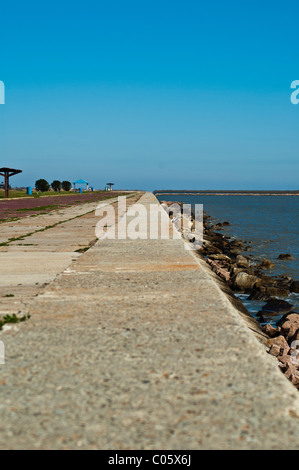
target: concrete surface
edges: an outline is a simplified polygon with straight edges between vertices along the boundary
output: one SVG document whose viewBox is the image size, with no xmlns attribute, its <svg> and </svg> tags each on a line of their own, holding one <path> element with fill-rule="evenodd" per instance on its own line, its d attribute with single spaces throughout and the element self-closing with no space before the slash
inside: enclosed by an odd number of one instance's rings
<svg viewBox="0 0 299 470">
<path fill-rule="evenodd" d="M 278 369 L 277 363 L 267 353 L 255 322 L 236 310 L 203 260 L 185 249 L 184 240 L 99 240 L 86 252 L 73 261 L 66 269 L 46 286 L 29 304 L 30 319 L 0 333 L 0 339 L 5 345 L 5 364 L 0 366 L 0 449 L 299 449 L 299 394 Z M 151 193 L 147 193 L 139 200 L 147 208 L 158 201 Z"/>
<path fill-rule="evenodd" d="M 47 214 L 43 214 L 32 217 L 25 217 L 13 222 L 1 223 L 0 228 L 0 243 L 8 243 L 0 247 L 0 261 L 1 265 L 0 278 L 0 317 L 9 314 L 15 314 L 22 316 L 28 313 L 27 303 L 47 284 L 71 264 L 80 254 L 80 250 L 84 250 L 92 243 L 96 241 L 95 228 L 98 219 L 94 215 L 99 204 L 110 204 L 118 210 L 117 197 L 97 202 L 87 203 L 52 211 Z M 133 192 L 128 197 L 128 203 L 134 203 L 141 195 L 135 196 Z"/>
</svg>

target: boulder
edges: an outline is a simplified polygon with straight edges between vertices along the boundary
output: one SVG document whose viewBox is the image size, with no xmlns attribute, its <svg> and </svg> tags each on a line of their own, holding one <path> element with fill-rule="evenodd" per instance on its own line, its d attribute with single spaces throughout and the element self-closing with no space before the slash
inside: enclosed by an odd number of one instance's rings
<svg viewBox="0 0 299 470">
<path fill-rule="evenodd" d="M 265 293 L 259 292 L 261 291 L 256 291 L 249 295 L 248 300 L 265 301 L 269 301 L 271 298 L 271 296 Z"/>
<path fill-rule="evenodd" d="M 295 260 L 295 258 L 290 254 L 280 254 L 277 259 L 282 260 Z"/>
<path fill-rule="evenodd" d="M 299 328 L 299 314 L 298 314 L 294 312 L 294 313 L 285 314 L 276 324 L 277 327 L 280 327 L 281 334 L 283 335 L 289 344 L 293 341 L 297 339 Z"/>
<path fill-rule="evenodd" d="M 269 346 L 269 353 L 274 356 L 278 357 L 279 356 L 283 356 L 287 354 L 288 354 L 290 348 L 286 340 L 283 335 L 279 335 L 279 336 L 271 338 L 272 339 L 267 340 L 267 346 Z"/>
<path fill-rule="evenodd" d="M 281 330 L 280 327 L 275 328 L 270 324 L 266 324 L 263 328 L 264 333 L 271 338 L 275 338 L 274 337 L 279 335 Z"/>
<path fill-rule="evenodd" d="M 259 321 L 262 323 L 265 323 L 271 321 L 275 316 L 279 316 L 280 315 L 274 312 L 268 313 L 266 313 L 261 310 L 262 311 L 258 311 L 256 315 L 259 317 Z"/>
<path fill-rule="evenodd" d="M 275 277 L 267 275 L 259 271 L 256 271 L 255 274 L 258 275 L 261 279 L 257 286 L 261 286 L 274 287 L 281 290 L 287 290 L 289 294 L 290 286 L 293 280 L 291 278 L 287 277 Z"/>
<path fill-rule="evenodd" d="M 214 272 L 224 280 L 227 282 L 228 282 L 230 278 L 230 274 L 229 271 L 220 265 L 218 261 L 212 260 L 208 258 L 206 261 L 211 267 Z"/>
<path fill-rule="evenodd" d="M 290 286 L 290 291 L 295 293 L 299 293 L 299 281 L 293 281 Z"/>
<path fill-rule="evenodd" d="M 229 268 L 231 275 L 231 277 L 235 278 L 238 273 L 240 273 L 244 272 L 244 268 L 239 267 L 238 268 L 236 264 L 232 264 L 227 268 Z"/>
<path fill-rule="evenodd" d="M 236 260 L 237 265 L 241 267 L 247 267 L 249 266 L 248 261 L 249 260 L 245 257 L 241 255 L 237 255 Z"/>
<path fill-rule="evenodd" d="M 283 371 L 286 378 L 291 381 L 296 388 L 298 388 L 299 386 L 299 373 L 296 366 L 289 361 L 285 361 L 287 362 L 283 362 L 281 366 L 281 370 Z"/>
<path fill-rule="evenodd" d="M 213 254 L 209 256 L 209 258 L 215 260 L 219 261 L 223 261 L 227 263 L 231 263 L 232 261 L 232 259 L 226 255 L 221 253 L 222 254 Z"/>
<path fill-rule="evenodd" d="M 299 366 L 299 349 L 296 347 L 290 347 L 290 349 L 288 353 L 290 356 L 291 357 L 290 362 L 296 366 L 298 370 Z M 296 344 L 293 346 L 297 346 L 297 342 Z"/>
<path fill-rule="evenodd" d="M 277 279 L 286 283 L 288 283 L 289 287 L 294 281 L 293 278 L 291 276 L 287 275 L 281 275 L 280 278 Z"/>
<path fill-rule="evenodd" d="M 280 299 L 271 299 L 267 301 L 267 302 L 263 307 L 262 309 L 263 313 L 269 314 L 270 313 L 275 313 L 280 315 L 284 315 L 293 312 L 294 306 L 288 302 L 284 300 Z"/>
<path fill-rule="evenodd" d="M 274 296 L 280 297 L 284 297 L 288 296 L 290 291 L 289 290 L 287 287 L 280 287 L 272 286 L 258 285 L 259 286 L 256 286 L 257 291 L 258 291 L 263 294 L 269 295 L 271 297 L 276 297 Z"/>
<path fill-rule="evenodd" d="M 259 280 L 259 278 L 258 277 L 247 273 L 243 271 L 238 273 L 234 279 L 234 288 L 241 291 L 252 291 L 255 285 Z"/>
<path fill-rule="evenodd" d="M 291 358 L 290 354 L 284 354 L 280 356 L 277 356 L 277 358 L 279 361 L 280 362 L 279 367 L 283 370 L 285 370 L 287 364 L 291 364 Z"/>
<path fill-rule="evenodd" d="M 230 254 L 237 255 L 243 248 L 241 242 L 239 242 L 235 240 L 231 241 L 229 241 L 227 245 L 227 250 Z"/>
<path fill-rule="evenodd" d="M 257 267 L 259 269 L 271 269 L 275 268 L 275 264 L 269 260 L 268 259 L 264 259 Z"/>
<path fill-rule="evenodd" d="M 219 249 L 213 244 L 208 240 L 204 239 L 206 240 L 203 241 L 202 250 L 200 250 L 206 254 L 220 254 L 221 252 L 221 250 Z"/>
</svg>

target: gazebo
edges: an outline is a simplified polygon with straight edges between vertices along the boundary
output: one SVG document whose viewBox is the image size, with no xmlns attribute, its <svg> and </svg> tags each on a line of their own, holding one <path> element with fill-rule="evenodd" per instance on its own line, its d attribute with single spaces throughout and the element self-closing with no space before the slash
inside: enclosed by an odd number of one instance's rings
<svg viewBox="0 0 299 470">
<path fill-rule="evenodd" d="M 79 186 L 85 185 L 87 190 L 88 188 L 88 184 L 90 184 L 86 181 L 82 179 L 78 179 L 77 181 L 73 182 L 74 188 L 75 191 L 76 189 L 76 185 Z"/>
<path fill-rule="evenodd" d="M 108 191 L 112 191 L 112 185 L 113 187 L 114 183 L 109 182 L 111 183 L 106 183 L 107 185 L 107 189 Z"/>
<path fill-rule="evenodd" d="M 5 167 L 1 167 L 3 168 L 0 168 L 0 175 L 3 176 L 4 176 L 5 184 L 5 198 L 8 198 L 9 196 L 9 177 L 17 174 L 22 172 L 22 170 L 14 169 Z"/>
</svg>

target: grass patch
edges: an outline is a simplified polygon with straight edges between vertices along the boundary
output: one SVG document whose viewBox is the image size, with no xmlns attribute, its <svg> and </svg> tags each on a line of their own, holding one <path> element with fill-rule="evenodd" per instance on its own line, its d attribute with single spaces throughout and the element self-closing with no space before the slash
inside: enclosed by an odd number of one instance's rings
<svg viewBox="0 0 299 470">
<path fill-rule="evenodd" d="M 21 244 L 23 243 L 19 243 L 18 246 L 37 246 L 37 244 L 29 243 L 25 244 L 27 243 Z"/>
<path fill-rule="evenodd" d="M 76 250 L 74 251 L 78 253 L 83 253 L 87 251 L 90 247 L 91 246 L 88 246 L 80 248 Z"/>
<path fill-rule="evenodd" d="M 26 191 L 18 190 L 9 190 L 9 198 L 26 197 L 32 197 L 30 196 L 29 194 L 28 196 Z M 5 192 L 4 190 L 0 190 L 0 198 L 5 198 Z"/>
<path fill-rule="evenodd" d="M 1 219 L 0 218 L 0 223 L 8 223 L 14 221 L 16 221 L 20 219 L 20 217 L 9 217 L 11 218 Z"/>
<path fill-rule="evenodd" d="M 0 331 L 4 325 L 7 324 L 23 322 L 30 318 L 30 314 L 26 315 L 22 316 L 24 317 L 19 317 L 15 314 L 7 314 L 0 318 Z"/>
<path fill-rule="evenodd" d="M 97 241 L 97 239 L 95 239 L 91 241 L 88 246 L 83 247 L 76 250 L 75 251 L 75 252 L 82 253 L 86 252 L 89 249 L 93 246 L 94 246 Z"/>
<path fill-rule="evenodd" d="M 65 196 L 70 196 L 76 194 L 76 192 L 72 191 L 63 191 L 63 190 L 59 192 L 53 191 L 40 192 L 37 194 L 33 189 L 31 195 L 28 195 L 26 190 L 15 190 L 11 189 L 10 191 L 9 189 L 9 198 L 37 198 L 45 196 L 54 196 L 52 197 L 64 195 Z M 2 188 L 0 191 L 0 199 L 5 198 L 5 192 Z M 95 190 L 94 193 L 104 193 L 107 191 L 101 190 Z M 90 191 L 83 191 L 82 194 L 92 194 L 92 192 Z"/>
<path fill-rule="evenodd" d="M 54 209 L 59 208 L 62 206 L 60 205 L 50 205 L 46 206 L 40 206 L 29 208 L 20 208 L 15 210 L 19 212 L 36 211 L 41 211 L 47 209 Z"/>
</svg>

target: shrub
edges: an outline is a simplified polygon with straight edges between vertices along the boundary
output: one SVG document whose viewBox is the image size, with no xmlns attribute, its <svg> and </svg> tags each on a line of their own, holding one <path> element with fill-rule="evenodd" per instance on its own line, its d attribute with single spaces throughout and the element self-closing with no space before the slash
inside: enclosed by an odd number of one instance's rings
<svg viewBox="0 0 299 470">
<path fill-rule="evenodd" d="M 50 187 L 49 183 L 44 179 L 40 179 L 35 182 L 35 187 L 37 191 L 39 191 L 44 192 L 49 191 Z"/>
<path fill-rule="evenodd" d="M 61 182 L 58 180 L 54 180 L 51 185 L 52 189 L 55 191 L 60 191 L 61 189 Z"/>
<path fill-rule="evenodd" d="M 63 181 L 62 184 L 62 189 L 65 191 L 70 191 L 72 184 L 71 186 L 71 182 L 67 181 Z"/>
</svg>

